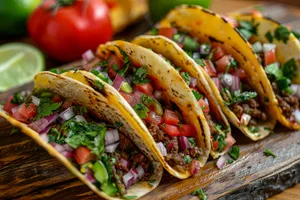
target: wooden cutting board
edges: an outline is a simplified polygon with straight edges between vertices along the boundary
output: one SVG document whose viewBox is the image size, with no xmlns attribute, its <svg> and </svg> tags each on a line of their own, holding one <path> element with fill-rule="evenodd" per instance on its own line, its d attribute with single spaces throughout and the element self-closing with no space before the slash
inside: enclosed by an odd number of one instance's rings
<svg viewBox="0 0 300 200">
<path fill-rule="evenodd" d="M 263 140 L 258 142 L 253 142 L 246 138 L 237 130 L 233 129 L 233 136 L 237 139 L 237 144 L 241 149 L 241 153 L 240 157 L 237 161 L 221 170 L 217 169 L 213 160 L 209 161 L 203 169 L 201 175 L 184 180 L 180 180 L 170 176 L 166 171 L 159 187 L 142 199 L 198 199 L 188 194 L 197 189 L 202 187 L 210 199 L 264 199 L 277 193 L 300 182 L 300 131 L 291 132 L 278 125 L 275 130 L 274 134 Z M 4 120 L 0 118 L 0 199 L 73 199 L 95 199 L 99 197 L 91 191 L 68 171 L 65 167 L 25 135 L 17 131 L 12 134 L 12 127 Z M 277 14 L 272 16 L 285 23 L 291 22 L 300 28 L 299 18 L 294 8 L 290 8 L 280 5 L 269 4 L 265 6 L 265 11 L 272 14 L 271 10 L 275 10 Z M 150 26 L 143 21 L 135 26 L 135 31 L 120 35 L 119 38 L 130 38 L 148 29 Z M 31 89 L 33 84 L 28 84 L 0 94 L 0 102 L 5 100 L 9 94 L 22 89 Z M 277 157 L 266 157 L 263 153 L 265 149 L 270 149 Z M 63 66 L 67 68 L 78 66 L 78 62 Z"/>
</svg>

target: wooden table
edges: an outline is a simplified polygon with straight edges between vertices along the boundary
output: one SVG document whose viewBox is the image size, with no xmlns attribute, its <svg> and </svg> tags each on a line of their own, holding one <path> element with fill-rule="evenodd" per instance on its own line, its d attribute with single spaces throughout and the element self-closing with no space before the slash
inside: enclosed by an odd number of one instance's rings
<svg viewBox="0 0 300 200">
<path fill-rule="evenodd" d="M 40 180 L 45 186 L 40 188 L 40 190 L 35 190 L 27 195 L 24 189 L 24 192 L 21 187 L 16 187 L 19 191 L 14 191 L 22 195 L 23 192 L 27 196 L 19 196 L 19 199 L 43 198 L 43 193 L 47 193 L 47 195 L 56 194 L 52 197 L 63 197 L 55 190 L 60 187 L 70 188 L 72 189 L 66 191 L 72 191 L 75 196 L 78 190 L 78 194 L 77 198 L 80 196 L 85 199 L 92 199 L 96 196 L 85 187 L 82 187 L 82 183 L 74 178 L 73 176 L 68 174 L 65 169 L 54 160 L 52 159 L 44 152 L 40 153 L 36 156 L 31 153 L 40 150 L 32 141 L 24 139 L 24 154 L 20 155 L 19 154 L 15 155 L 14 152 L 9 151 L 20 146 L 15 145 L 15 141 L 19 139 L 20 135 L 16 134 L 16 135 L 1 137 L 0 133 L 0 144 L 6 144 L 5 148 L 0 148 L 0 153 L 6 153 L 10 160 L 7 162 L 12 162 L 20 158 L 25 159 L 34 159 L 39 160 L 44 166 L 36 166 L 34 171 L 36 174 L 40 174 L 39 170 L 43 170 L 43 173 L 53 173 L 53 179 L 49 180 Z M 229 0 L 213 0 L 211 9 L 220 13 L 226 13 L 254 5 L 260 3 L 266 3 L 266 1 L 251 1 Z M 300 199 L 300 183 L 292 188 L 272 197 L 271 199 Z M 24 180 L 25 174 L 23 176 L 21 171 L 18 177 L 19 179 L 15 186 L 27 181 L 29 182 L 35 179 L 35 174 L 32 174 L 33 177 Z M 47 58 L 47 68 L 55 67 L 63 64 L 49 58 Z M 134 27 L 141 33 L 145 31 L 145 24 L 138 24 Z M 129 38 L 133 36 L 129 34 L 124 34 L 116 37 L 121 38 Z M 19 40 L 24 42 L 33 43 L 29 38 L 24 38 Z M 47 189 L 47 184 L 58 182 L 49 189 Z M 0 44 L 2 43 L 15 41 L 17 40 L 0 40 Z M 17 164 L 21 165 L 22 161 L 15 164 L 9 166 L 18 168 Z M 55 172 L 50 166 L 54 163 L 57 168 Z M 58 181 L 60 178 L 66 180 L 62 184 Z M 300 13 L 298 8 L 293 8 L 296 13 Z M 146 198 L 150 199 L 151 195 L 148 195 Z M 42 174 L 48 177 L 50 174 Z M 175 180 L 171 176 L 169 180 Z M 167 185 L 168 180 L 163 183 Z M 31 148 L 36 148 L 36 150 L 29 149 Z M 0 161 L 0 170 L 2 164 Z M 259 188 L 263 186 L 258 184 Z M 73 199 L 71 197 L 67 198 L 65 199 Z M 60 173 L 62 177 L 58 177 Z M 273 180 L 270 180 L 270 185 Z M 36 157 L 38 156 L 44 156 L 42 157 Z M 0 186 L 0 192 L 1 190 L 1 184 Z M 187 197 L 191 199 L 191 196 Z M 228 198 L 234 198 L 232 196 Z M 13 176 L 18 176 L 14 174 Z M 1 100 L 1 93 L 0 98 Z"/>
</svg>

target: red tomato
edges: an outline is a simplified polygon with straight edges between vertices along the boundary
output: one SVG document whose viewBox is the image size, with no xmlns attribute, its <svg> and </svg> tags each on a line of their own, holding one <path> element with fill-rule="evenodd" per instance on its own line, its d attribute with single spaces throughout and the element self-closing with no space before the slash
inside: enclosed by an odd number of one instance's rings
<svg viewBox="0 0 300 200">
<path fill-rule="evenodd" d="M 231 56 L 227 55 L 224 56 L 215 62 L 216 68 L 218 73 L 220 73 L 225 72 L 227 67 L 230 62 Z"/>
<path fill-rule="evenodd" d="M 179 122 L 180 121 L 178 115 L 177 117 L 176 113 L 170 110 L 166 109 L 163 116 L 162 121 L 167 124 L 172 125 L 177 125 Z"/>
<path fill-rule="evenodd" d="M 205 66 L 204 65 L 204 69 L 208 74 L 209 76 L 213 77 L 217 75 L 216 70 L 213 64 L 210 60 L 204 60 Z"/>
<path fill-rule="evenodd" d="M 161 124 L 162 120 L 162 118 L 153 111 L 150 111 L 148 114 L 147 118 L 144 119 L 148 122 L 148 123 L 157 125 Z"/>
<path fill-rule="evenodd" d="M 12 98 L 13 100 L 13 95 L 9 96 L 3 108 L 3 110 L 10 114 L 12 114 L 12 113 L 11 109 L 19 105 L 17 104 L 15 104 L 11 103 Z"/>
<path fill-rule="evenodd" d="M 240 68 L 236 69 L 233 73 L 233 75 L 238 76 L 241 80 L 245 80 L 247 78 L 247 74 L 246 73 L 243 69 Z"/>
<path fill-rule="evenodd" d="M 62 104 L 62 108 L 65 109 L 66 109 L 72 106 L 72 102 L 67 100 L 68 101 L 66 101 Z"/>
<path fill-rule="evenodd" d="M 161 35 L 166 37 L 170 39 L 173 39 L 173 35 L 177 33 L 177 29 L 176 28 L 172 28 L 172 27 L 170 28 L 160 28 L 158 31 L 158 35 Z"/>
<path fill-rule="evenodd" d="M 204 113 L 209 113 L 210 109 L 209 106 L 203 98 L 201 98 L 198 102 L 201 108 Z"/>
<path fill-rule="evenodd" d="M 225 151 L 230 147 L 236 142 L 235 140 L 231 135 L 227 134 L 227 139 L 226 137 L 225 142 L 228 144 L 224 147 L 224 151 Z"/>
<path fill-rule="evenodd" d="M 231 17 L 226 15 L 222 15 L 222 16 L 224 19 L 235 27 L 239 26 L 238 25 L 237 19 L 236 21 L 235 19 Z"/>
<path fill-rule="evenodd" d="M 36 115 L 37 110 L 37 106 L 32 103 L 27 105 L 23 104 L 18 109 L 13 115 L 12 114 L 13 118 L 14 118 L 18 120 L 18 121 L 27 122 Z"/>
<path fill-rule="evenodd" d="M 151 84 L 149 83 L 145 83 L 147 84 L 137 84 L 136 87 L 139 91 L 144 93 L 148 95 L 149 96 L 151 96 L 153 92 L 153 88 Z"/>
<path fill-rule="evenodd" d="M 193 125 L 183 124 L 179 126 L 180 135 L 182 136 L 191 137 L 196 137 L 196 130 L 194 126 Z"/>
<path fill-rule="evenodd" d="M 99 44 L 105 43 L 111 39 L 113 34 L 113 29 L 110 17 L 109 8 L 103 0 L 95 0 L 87 2 L 80 0 L 76 0 L 71 5 L 65 6 L 61 5 L 57 11 L 52 9 L 55 5 L 57 1 L 51 0 L 45 0 L 31 15 L 28 20 L 27 28 L 32 39 L 46 52 L 55 59 L 66 62 L 80 59 L 82 54 L 87 50 L 91 49 L 91 50 L 95 51 Z"/>
<path fill-rule="evenodd" d="M 212 145 L 214 150 L 218 149 L 219 147 L 218 141 L 216 141 L 218 140 L 214 141 Z"/>
<path fill-rule="evenodd" d="M 176 136 L 180 135 L 180 132 L 177 126 L 165 124 L 161 126 L 162 130 L 168 134 L 172 136 Z"/>
<path fill-rule="evenodd" d="M 273 63 L 277 62 L 275 51 L 275 49 L 271 49 L 273 50 L 268 51 L 265 53 L 264 54 L 264 65 L 266 66 Z"/>
<path fill-rule="evenodd" d="M 133 94 L 129 94 L 122 91 L 119 91 L 119 92 L 128 103 L 131 104 L 133 99 Z"/>
<path fill-rule="evenodd" d="M 109 58 L 108 67 L 108 74 L 111 79 L 114 80 L 114 79 L 116 75 L 117 74 L 113 68 L 114 65 L 117 65 L 121 70 L 124 66 L 123 60 L 119 58 L 119 57 L 115 55 L 111 55 Z"/>
<path fill-rule="evenodd" d="M 61 102 L 62 100 L 62 99 L 59 95 L 55 94 L 54 94 L 51 99 L 53 101 L 57 103 Z"/>
<path fill-rule="evenodd" d="M 81 146 L 79 146 L 74 152 L 74 157 L 77 163 L 80 164 L 80 165 L 85 163 L 89 161 L 94 159 L 94 156 L 95 155 L 91 154 L 91 150 L 85 147 Z"/>
<path fill-rule="evenodd" d="M 223 57 L 225 54 L 224 50 L 219 46 L 218 46 L 214 49 L 213 60 L 215 61 Z"/>
</svg>

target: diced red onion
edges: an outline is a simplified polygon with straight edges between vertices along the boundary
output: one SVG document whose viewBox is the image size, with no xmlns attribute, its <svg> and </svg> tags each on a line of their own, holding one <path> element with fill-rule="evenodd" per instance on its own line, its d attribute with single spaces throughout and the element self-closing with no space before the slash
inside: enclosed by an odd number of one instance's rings
<svg viewBox="0 0 300 200">
<path fill-rule="evenodd" d="M 85 173 L 84 176 L 89 182 L 93 183 L 97 182 L 96 181 L 93 175 L 88 173 Z"/>
<path fill-rule="evenodd" d="M 64 157 L 72 159 L 70 158 L 73 158 L 73 153 L 69 151 L 62 151 L 61 153 Z"/>
<path fill-rule="evenodd" d="M 97 70 L 99 72 L 103 71 L 101 70 L 103 69 L 99 66 L 97 66 L 95 67 L 90 69 L 89 71 L 93 70 Z"/>
<path fill-rule="evenodd" d="M 265 53 L 276 48 L 276 45 L 274 44 L 268 43 L 264 43 L 263 45 L 263 49 L 264 53 Z"/>
<path fill-rule="evenodd" d="M 92 51 L 90 50 L 88 50 L 82 54 L 82 56 L 84 64 L 86 64 L 94 58 L 94 55 Z"/>
<path fill-rule="evenodd" d="M 187 137 L 183 136 L 179 136 L 178 138 L 181 149 L 184 150 L 190 148 L 191 148 L 190 142 L 189 141 Z"/>
<path fill-rule="evenodd" d="M 127 160 L 123 158 L 122 157 L 119 161 L 121 166 L 126 169 L 128 170 L 130 165 L 130 162 Z"/>
<path fill-rule="evenodd" d="M 300 85 L 296 84 L 292 84 L 291 87 L 292 91 L 293 89 L 293 94 L 300 98 Z"/>
<path fill-rule="evenodd" d="M 256 42 L 252 45 L 252 47 L 255 52 L 255 53 L 259 53 L 263 51 L 263 47 L 261 43 L 261 42 L 258 41 Z"/>
<path fill-rule="evenodd" d="M 106 72 L 100 72 L 104 77 L 108 77 L 108 73 Z"/>
<path fill-rule="evenodd" d="M 115 151 L 119 144 L 119 142 L 105 146 L 105 152 L 110 153 L 116 152 Z"/>
<path fill-rule="evenodd" d="M 200 57 L 200 53 L 198 52 L 193 52 L 192 57 L 194 59 L 199 59 Z"/>
<path fill-rule="evenodd" d="M 193 160 L 192 161 L 189 167 L 189 169 L 191 174 L 194 175 L 198 174 L 198 173 L 200 170 L 200 165 L 199 161 Z"/>
<path fill-rule="evenodd" d="M 210 51 L 210 48 L 207 47 L 207 45 L 203 44 L 201 45 L 200 45 L 199 49 L 199 53 L 202 55 L 208 55 Z"/>
<path fill-rule="evenodd" d="M 66 151 L 72 152 L 74 149 L 68 144 L 64 144 L 62 145 Z"/>
<path fill-rule="evenodd" d="M 135 180 L 134 179 L 134 175 L 130 172 L 126 173 L 123 177 L 123 182 L 126 188 L 128 188 L 133 184 Z"/>
<path fill-rule="evenodd" d="M 131 85 L 133 78 L 133 76 L 130 76 L 130 75 L 126 77 L 125 80 L 127 83 Z"/>
<path fill-rule="evenodd" d="M 23 104 L 16 106 L 12 108 L 11 107 L 11 112 L 14 114 L 21 106 Z"/>
<path fill-rule="evenodd" d="M 40 102 L 40 99 L 37 97 L 33 95 L 31 96 L 32 100 L 32 103 L 36 105 L 37 106 L 39 106 Z"/>
<path fill-rule="evenodd" d="M 240 78 L 237 76 L 232 76 L 232 81 L 231 92 L 233 95 L 235 91 L 240 90 Z"/>
<path fill-rule="evenodd" d="M 76 115 L 75 118 L 76 121 L 79 122 L 87 122 L 87 120 L 81 115 Z"/>
<path fill-rule="evenodd" d="M 211 76 L 215 76 L 217 73 L 217 71 L 214 65 L 211 60 L 204 60 L 205 66 L 204 65 L 204 70 Z"/>
<path fill-rule="evenodd" d="M 219 78 L 215 77 L 212 78 L 212 79 L 219 91 L 220 91 L 221 87 Z"/>
<path fill-rule="evenodd" d="M 112 85 L 115 89 L 119 91 L 122 84 L 125 79 L 121 75 L 117 74 L 114 80 Z"/>
<path fill-rule="evenodd" d="M 47 134 L 41 134 L 40 136 L 41 140 L 46 141 L 44 142 L 48 143 L 49 139 Z"/>
<path fill-rule="evenodd" d="M 224 86 L 225 87 L 230 88 L 232 86 L 233 82 L 233 75 L 229 74 L 225 73 L 227 74 L 223 74 L 223 76 L 221 76 L 221 81 Z"/>
<path fill-rule="evenodd" d="M 153 95 L 156 100 L 159 101 L 162 99 L 162 92 L 158 90 L 155 90 L 154 94 Z"/>
<path fill-rule="evenodd" d="M 51 115 L 46 117 L 33 122 L 29 124 L 29 127 L 34 130 L 38 132 L 39 133 L 43 131 L 45 129 L 58 118 L 58 115 L 59 114 L 55 113 Z"/>
<path fill-rule="evenodd" d="M 131 168 L 129 172 L 131 172 L 133 174 L 134 178 L 134 182 L 138 180 L 139 177 L 137 169 L 133 168 Z"/>
<path fill-rule="evenodd" d="M 241 117 L 240 121 L 243 125 L 247 126 L 251 119 L 251 116 L 249 114 L 243 113 Z"/>
<path fill-rule="evenodd" d="M 138 173 L 139 179 L 140 179 L 144 176 L 145 172 L 142 166 L 140 165 L 138 165 L 138 167 L 136 169 Z"/>
<path fill-rule="evenodd" d="M 60 113 L 59 117 L 63 119 L 65 121 L 66 121 L 74 117 L 75 115 L 75 114 L 71 108 L 70 106 L 69 108 L 68 108 L 61 113 Z"/>
<path fill-rule="evenodd" d="M 51 128 L 49 125 L 48 127 L 47 127 L 39 133 L 41 134 L 39 135 L 46 134 L 47 134 Z"/>
<path fill-rule="evenodd" d="M 193 88 L 195 88 L 197 85 L 197 80 L 198 82 L 197 78 L 191 76 L 190 79 L 190 85 L 189 86 Z"/>
<path fill-rule="evenodd" d="M 165 147 L 162 142 L 158 142 L 160 143 L 157 143 L 157 146 L 163 156 L 167 156 L 167 151 Z"/>
<path fill-rule="evenodd" d="M 113 144 L 114 143 L 118 141 L 119 141 L 119 134 L 117 129 L 110 129 L 112 130 L 108 130 L 106 133 L 105 138 L 105 145 Z"/>
<path fill-rule="evenodd" d="M 293 114 L 297 123 L 300 123 L 300 113 L 299 109 L 295 109 L 297 110 L 294 110 L 292 114 Z"/>
<path fill-rule="evenodd" d="M 229 158 L 227 155 L 224 155 L 222 156 L 218 159 L 216 164 L 219 169 L 221 169 L 225 166 L 227 161 Z"/>
<path fill-rule="evenodd" d="M 64 146 L 53 142 L 51 144 L 57 151 L 61 152 L 65 151 L 65 150 Z"/>
<path fill-rule="evenodd" d="M 131 106 L 135 106 L 136 104 L 140 102 L 141 97 L 143 94 L 143 93 L 137 90 L 134 92 L 133 98 L 131 104 Z"/>
</svg>

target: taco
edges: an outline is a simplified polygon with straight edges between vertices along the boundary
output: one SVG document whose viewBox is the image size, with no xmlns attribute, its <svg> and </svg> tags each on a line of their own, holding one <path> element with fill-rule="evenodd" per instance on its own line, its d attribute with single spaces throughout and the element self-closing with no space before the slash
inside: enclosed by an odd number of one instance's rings
<svg viewBox="0 0 300 200">
<path fill-rule="evenodd" d="M 288 28 L 271 19 L 263 16 L 260 13 L 256 12 L 251 14 L 234 14 L 232 18 L 227 18 L 237 29 L 245 39 L 252 45 L 253 55 L 246 57 L 252 64 L 258 66 L 262 65 L 267 78 L 261 78 L 262 81 L 267 82 L 271 85 L 268 89 L 272 92 L 272 99 L 276 100 L 276 104 L 273 104 L 272 108 L 274 115 L 276 115 L 279 122 L 285 126 L 292 129 L 299 130 L 300 128 L 300 107 L 299 109 L 300 98 L 300 45 L 299 41 Z M 239 49 L 243 53 L 245 49 Z M 258 62 L 256 57 L 254 53 L 258 56 Z"/>
<path fill-rule="evenodd" d="M 193 59 L 191 58 L 179 47 L 173 41 L 161 36 L 140 36 L 131 41 L 134 43 L 150 49 L 161 56 L 175 68 L 189 86 L 192 91 L 202 110 L 205 116 L 206 120 L 209 125 L 211 136 L 211 138 L 207 138 L 211 141 L 211 154 L 213 158 L 217 158 L 227 152 L 227 151 L 235 142 L 234 138 L 231 135 L 231 131 L 230 126 L 218 103 L 213 95 L 211 90 L 204 76 Z"/>
<path fill-rule="evenodd" d="M 247 46 L 243 39 L 239 40 L 235 39 L 240 35 L 228 22 L 218 15 L 210 11 L 198 6 L 188 6 L 184 5 L 176 8 L 168 13 L 166 17 L 160 22 L 156 26 L 149 34 L 156 35 L 162 35 L 176 42 L 189 56 L 195 60 L 210 86 L 220 106 L 230 122 L 244 133 L 248 137 L 253 140 L 258 140 L 263 138 L 270 134 L 276 123 L 275 116 L 271 113 L 269 108 L 270 104 L 275 103 L 271 98 L 270 92 L 266 92 L 264 86 L 266 83 L 262 82 L 255 74 L 265 76 L 263 69 L 257 67 L 252 67 L 249 61 L 245 57 L 252 51 L 241 54 L 239 50 Z"/>
<path fill-rule="evenodd" d="M 87 64 L 85 66 L 86 71 L 70 71 L 63 74 L 82 82 L 98 90 L 99 94 L 102 92 L 97 85 L 97 81 L 101 79 L 112 85 L 105 85 L 119 100 L 121 104 L 130 105 L 140 118 L 139 122 L 141 127 L 146 127 L 143 132 L 145 140 L 159 158 L 162 164 L 169 173 L 181 179 L 197 174 L 208 158 L 210 149 L 210 134 L 208 125 L 201 109 L 194 97 L 192 92 L 183 79 L 169 63 L 152 51 L 137 45 L 128 42 L 120 41 L 115 41 L 101 45 L 98 49 L 96 57 L 92 56 L 83 56 Z M 86 60 L 87 57 L 95 59 Z"/>
<path fill-rule="evenodd" d="M 16 93 L 8 98 L 4 106 L 0 111 L 0 115 L 10 122 L 13 125 L 19 128 L 47 151 L 61 162 L 75 175 L 93 191 L 103 198 L 108 199 L 138 198 L 148 193 L 158 186 L 164 170 L 150 149 L 144 142 L 142 138 L 136 131 L 135 121 L 123 115 L 121 110 L 110 104 L 111 99 L 108 95 L 107 98 L 98 96 L 94 90 L 72 79 L 48 72 L 41 72 L 35 76 L 35 89 L 31 92 Z"/>
</svg>

